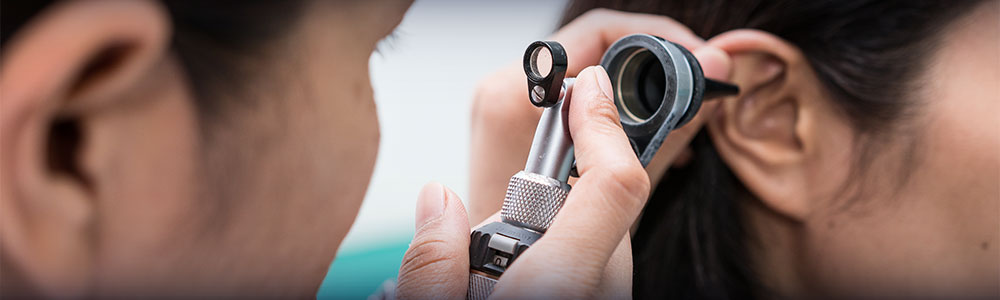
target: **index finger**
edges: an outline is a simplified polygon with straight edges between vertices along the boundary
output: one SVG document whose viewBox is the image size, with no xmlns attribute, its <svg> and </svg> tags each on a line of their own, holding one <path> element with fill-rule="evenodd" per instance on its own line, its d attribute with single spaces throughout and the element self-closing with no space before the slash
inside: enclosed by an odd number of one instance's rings
<svg viewBox="0 0 1000 300">
<path fill-rule="evenodd" d="M 611 83 L 602 67 L 590 67 L 581 72 L 576 81 L 569 103 L 569 130 L 572 137 L 580 178 L 567 197 L 564 204 L 543 237 L 531 246 L 505 273 L 506 279 L 498 283 L 494 294 L 501 298 L 515 298 L 525 295 L 538 298 L 583 298 L 594 294 L 601 285 L 612 257 L 644 203 L 649 189 L 648 179 L 633 151 L 620 124 L 609 88 Z M 609 284 L 619 288 L 623 285 Z"/>
<path fill-rule="evenodd" d="M 574 77 L 587 66 L 598 64 L 606 49 L 613 43 L 619 39 L 630 34 L 643 33 L 658 36 L 679 44 L 689 49 L 694 49 L 704 45 L 705 41 L 679 22 L 669 17 L 649 14 L 623 12 L 606 9 L 593 9 L 573 20 L 553 35 L 552 39 L 564 45 L 568 58 L 567 76 Z"/>
</svg>

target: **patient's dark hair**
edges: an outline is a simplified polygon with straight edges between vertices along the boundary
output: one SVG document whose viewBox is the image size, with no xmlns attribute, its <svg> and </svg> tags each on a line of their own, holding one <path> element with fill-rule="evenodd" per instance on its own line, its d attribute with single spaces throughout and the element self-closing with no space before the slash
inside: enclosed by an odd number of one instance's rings
<svg viewBox="0 0 1000 300">
<path fill-rule="evenodd" d="M 252 62 L 261 60 L 267 43 L 281 37 L 301 12 L 301 0 L 162 0 L 163 4 L 170 15 L 172 26 L 172 49 L 179 59 L 196 94 L 195 99 L 201 118 L 209 118 L 221 112 L 228 99 L 239 98 L 233 92 L 246 88 L 248 76 L 259 75 Z M 59 0 L 3 0 L 0 12 L 0 45 L 5 45 L 27 22 Z"/>
<path fill-rule="evenodd" d="M 714 0 L 689 1 L 677 0 L 579 0 L 570 4 L 563 19 L 564 24 L 591 9 L 600 7 L 632 12 L 650 13 L 672 17 L 706 39 L 731 29 L 754 28 L 769 32 L 799 47 L 809 61 L 838 109 L 842 110 L 859 134 L 861 148 L 859 162 L 872 159 L 878 147 L 871 147 L 877 138 L 897 127 L 915 105 L 907 93 L 919 83 L 918 77 L 941 39 L 940 30 L 984 1 L 872 0 Z M 692 141 L 693 158 L 689 164 L 669 170 L 666 178 L 657 184 L 642 217 L 633 242 L 635 269 L 633 294 L 637 298 L 709 298 L 713 299 L 766 297 L 771 294 L 759 282 L 747 248 L 753 238 L 747 229 L 741 207 L 754 199 L 719 156 L 706 133 L 703 129 Z"/>
</svg>

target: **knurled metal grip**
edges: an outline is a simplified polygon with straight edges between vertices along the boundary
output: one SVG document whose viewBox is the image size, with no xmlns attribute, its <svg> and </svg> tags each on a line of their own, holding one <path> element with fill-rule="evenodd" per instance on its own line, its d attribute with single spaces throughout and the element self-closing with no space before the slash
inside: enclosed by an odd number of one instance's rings
<svg viewBox="0 0 1000 300">
<path fill-rule="evenodd" d="M 524 171 L 520 171 L 510 179 L 501 211 L 501 217 L 504 222 L 540 232 L 544 232 L 548 229 L 564 202 L 569 191 L 569 186 L 553 178 Z"/>
<path fill-rule="evenodd" d="M 469 289 L 467 295 L 467 299 L 472 300 L 486 300 L 492 292 L 498 280 L 476 273 L 470 273 L 470 279 Z"/>
<path fill-rule="evenodd" d="M 475 229 L 470 236 L 470 278 L 467 299 L 486 299 L 492 292 L 494 286 L 502 275 L 549 227 L 565 201 L 570 188 L 567 182 L 574 160 L 573 144 L 568 129 L 568 104 L 574 79 L 563 79 L 566 63 L 566 54 L 557 42 L 537 42 L 528 47 L 525 57 L 525 71 L 528 77 L 530 99 L 534 105 L 544 108 L 539 120 L 524 169 L 511 177 L 501 209 L 502 222 L 494 222 Z M 537 58 L 544 47 L 552 57 L 552 68 L 545 77 L 538 73 Z"/>
<path fill-rule="evenodd" d="M 566 53 L 557 42 L 540 41 L 531 44 L 526 51 L 523 66 L 528 79 L 528 94 L 532 104 L 544 108 L 538 122 L 524 170 L 516 174 L 510 179 L 501 211 L 502 222 L 494 222 L 473 230 L 470 237 L 470 282 L 467 299 L 486 299 L 503 273 L 548 230 L 571 189 L 567 182 L 574 168 L 575 159 L 572 138 L 569 133 L 568 119 L 574 78 L 565 78 Z M 704 78 L 701 68 L 694 56 L 681 46 L 651 35 L 638 34 L 625 37 L 611 45 L 602 59 L 602 65 L 609 73 L 624 131 L 643 166 L 648 164 L 670 131 L 683 125 L 697 113 L 703 98 L 707 98 L 738 94 L 738 87 Z M 547 50 L 552 57 L 551 71 L 547 74 L 540 74 L 539 55 Z M 660 71 L 658 77 L 649 71 Z"/>
</svg>

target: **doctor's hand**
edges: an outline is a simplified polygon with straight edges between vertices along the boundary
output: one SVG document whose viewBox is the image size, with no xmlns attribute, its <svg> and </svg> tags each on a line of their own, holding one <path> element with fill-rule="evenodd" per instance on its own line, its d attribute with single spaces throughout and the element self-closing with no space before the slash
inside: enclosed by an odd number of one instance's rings
<svg viewBox="0 0 1000 300">
<path fill-rule="evenodd" d="M 605 71 L 599 67 L 588 67 L 579 73 L 570 102 L 569 127 L 575 148 L 579 178 L 547 232 L 512 264 L 501 277 L 492 295 L 496 298 L 631 298 L 632 264 L 627 230 L 643 208 L 649 192 L 649 178 L 636 157 L 619 122 L 618 113 L 611 96 L 611 84 Z M 439 184 L 431 183 L 424 187 L 418 201 L 415 236 L 402 262 L 395 295 L 402 299 L 465 299 L 469 278 L 469 250 L 470 228 L 464 207 L 457 195 Z M 489 222 L 498 219 L 496 213 Z"/>
<path fill-rule="evenodd" d="M 470 219 L 474 222 L 479 222 L 500 208 L 504 196 L 506 183 L 510 176 L 523 168 L 527 157 L 535 128 L 542 110 L 530 104 L 521 61 L 519 60 L 483 79 L 477 90 L 473 105 L 471 125 L 470 180 Z M 597 8 L 588 12 L 566 25 L 548 39 L 561 42 L 567 52 L 568 60 L 567 77 L 577 76 L 585 66 L 598 65 L 605 50 L 614 42 L 627 35 L 635 33 L 645 33 L 659 36 L 679 44 L 692 51 L 701 64 L 707 78 L 727 79 L 729 68 L 728 55 L 718 48 L 710 46 L 681 23 L 664 16 L 621 12 Z M 676 130 L 672 131 L 647 168 L 652 183 L 657 184 L 670 164 L 679 159 L 691 140 L 715 109 L 716 103 L 710 101 L 704 103 L 698 115 L 686 125 Z"/>
</svg>

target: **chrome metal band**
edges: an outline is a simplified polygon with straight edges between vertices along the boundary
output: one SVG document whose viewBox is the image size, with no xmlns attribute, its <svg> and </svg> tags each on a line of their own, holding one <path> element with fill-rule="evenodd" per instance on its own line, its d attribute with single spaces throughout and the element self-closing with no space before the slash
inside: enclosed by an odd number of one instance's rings
<svg viewBox="0 0 1000 300">
<path fill-rule="evenodd" d="M 501 217 L 504 222 L 540 232 L 546 231 L 561 208 L 569 191 L 569 186 L 558 180 L 542 175 L 521 171 L 514 175 L 509 182 L 501 212 Z"/>
<path fill-rule="evenodd" d="M 469 287 L 467 295 L 467 300 L 486 300 L 492 292 L 497 282 L 497 280 L 478 273 L 470 273 L 469 283 Z"/>
</svg>

